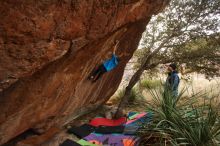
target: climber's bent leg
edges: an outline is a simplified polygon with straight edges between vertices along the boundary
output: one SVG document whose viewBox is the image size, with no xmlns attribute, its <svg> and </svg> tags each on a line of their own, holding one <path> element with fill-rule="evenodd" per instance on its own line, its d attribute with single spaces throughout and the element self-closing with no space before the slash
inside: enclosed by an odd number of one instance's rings
<svg viewBox="0 0 220 146">
<path fill-rule="evenodd" d="M 88 79 L 92 79 L 91 80 L 95 78 L 95 77 L 100 71 L 99 67 L 100 68 L 100 65 L 97 69 L 96 67 L 90 74 L 88 78 Z"/>
<path fill-rule="evenodd" d="M 93 82 L 97 81 L 106 71 L 107 73 L 107 70 L 106 70 L 104 65 L 103 64 L 99 66 L 97 70 L 95 75 L 94 75 L 92 79 L 93 79 Z"/>
</svg>

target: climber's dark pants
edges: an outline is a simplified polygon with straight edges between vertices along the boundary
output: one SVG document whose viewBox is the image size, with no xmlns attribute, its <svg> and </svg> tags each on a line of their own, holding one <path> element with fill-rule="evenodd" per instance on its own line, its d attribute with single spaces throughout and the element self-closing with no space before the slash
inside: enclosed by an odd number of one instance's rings
<svg viewBox="0 0 220 146">
<path fill-rule="evenodd" d="M 95 82 L 96 81 L 105 73 L 107 72 L 107 71 L 103 64 L 99 65 L 101 66 L 97 66 L 99 67 L 95 69 L 91 74 L 89 78 L 90 79 Z"/>
</svg>

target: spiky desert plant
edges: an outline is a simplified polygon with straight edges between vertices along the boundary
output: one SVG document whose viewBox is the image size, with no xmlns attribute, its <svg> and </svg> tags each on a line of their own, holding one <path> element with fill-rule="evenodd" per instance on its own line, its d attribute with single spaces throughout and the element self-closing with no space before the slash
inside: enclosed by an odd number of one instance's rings
<svg viewBox="0 0 220 146">
<path fill-rule="evenodd" d="M 184 90 L 181 91 L 178 97 L 174 98 L 171 94 L 161 88 L 161 90 L 149 90 L 153 98 L 152 103 L 148 104 L 148 110 L 154 111 L 154 120 L 151 127 L 143 128 L 139 131 L 141 135 L 144 135 L 150 131 L 152 133 L 159 133 L 161 137 L 166 137 L 165 140 L 167 140 L 170 145 L 181 145 L 204 146 L 211 146 L 218 145 L 217 137 L 220 133 L 220 125 L 218 117 L 218 112 L 216 108 L 214 108 L 211 101 L 212 99 L 204 101 L 202 104 L 198 104 L 199 99 L 204 93 L 200 93 L 194 94 L 187 98 L 182 99 L 183 94 Z"/>
</svg>

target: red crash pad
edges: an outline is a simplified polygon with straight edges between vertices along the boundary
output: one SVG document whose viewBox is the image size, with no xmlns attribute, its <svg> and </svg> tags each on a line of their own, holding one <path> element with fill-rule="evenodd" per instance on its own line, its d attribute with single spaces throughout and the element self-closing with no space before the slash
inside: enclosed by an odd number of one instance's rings
<svg viewBox="0 0 220 146">
<path fill-rule="evenodd" d="M 89 124 L 93 126 L 97 126 L 95 127 L 102 126 L 118 126 L 126 123 L 126 117 L 122 117 L 118 119 L 115 120 L 103 118 L 101 117 L 97 118 L 95 118 L 91 120 Z"/>
</svg>

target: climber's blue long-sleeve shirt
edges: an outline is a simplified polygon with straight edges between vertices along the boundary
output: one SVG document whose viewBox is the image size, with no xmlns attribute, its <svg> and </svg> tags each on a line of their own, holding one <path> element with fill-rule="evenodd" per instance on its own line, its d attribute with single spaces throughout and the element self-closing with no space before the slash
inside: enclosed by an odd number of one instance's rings
<svg viewBox="0 0 220 146">
<path fill-rule="evenodd" d="M 174 71 L 170 73 L 167 78 L 166 83 L 166 89 L 168 89 L 172 91 L 173 96 L 177 97 L 178 95 L 178 88 L 180 80 L 177 72 L 175 71 Z"/>
<path fill-rule="evenodd" d="M 114 53 L 111 58 L 111 59 L 105 61 L 103 64 L 107 71 L 109 71 L 115 68 L 118 64 L 118 58 Z"/>
</svg>

